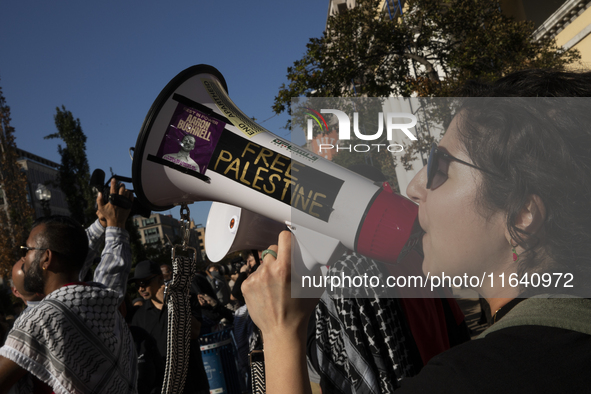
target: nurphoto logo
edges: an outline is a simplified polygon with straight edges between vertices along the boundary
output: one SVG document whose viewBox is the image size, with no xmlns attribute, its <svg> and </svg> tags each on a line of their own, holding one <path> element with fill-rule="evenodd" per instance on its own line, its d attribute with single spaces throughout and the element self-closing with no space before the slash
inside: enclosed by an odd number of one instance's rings
<svg viewBox="0 0 591 394">
<path fill-rule="evenodd" d="M 374 141 L 380 139 L 384 131 L 384 117 L 386 125 L 385 125 L 387 142 L 393 140 L 393 130 L 401 130 L 411 141 L 416 141 L 417 137 L 408 130 L 415 126 L 417 122 L 416 116 L 410 113 L 396 112 L 387 112 L 385 117 L 382 112 L 378 112 L 378 130 L 373 134 L 367 134 L 361 133 L 359 126 L 359 116 L 358 112 L 353 112 L 353 131 L 355 136 L 359 139 L 365 141 Z M 319 126 L 322 133 L 329 133 L 327 122 L 321 114 L 331 114 L 337 117 L 338 123 L 338 138 L 341 142 L 346 141 L 351 139 L 351 122 L 349 117 L 345 112 L 334 109 L 320 109 L 320 112 L 306 106 L 307 113 L 307 139 L 310 140 L 314 139 L 313 132 L 315 122 Z M 400 144 L 395 143 L 389 145 L 373 143 L 375 144 L 362 144 L 348 145 L 318 144 L 320 154 L 325 150 L 336 149 L 337 152 L 343 150 L 359 152 L 368 152 L 373 146 L 379 151 L 381 147 L 385 147 L 390 152 L 395 153 L 402 152 L 405 148 Z M 405 120 L 410 120 L 410 122 L 400 122 Z"/>
</svg>

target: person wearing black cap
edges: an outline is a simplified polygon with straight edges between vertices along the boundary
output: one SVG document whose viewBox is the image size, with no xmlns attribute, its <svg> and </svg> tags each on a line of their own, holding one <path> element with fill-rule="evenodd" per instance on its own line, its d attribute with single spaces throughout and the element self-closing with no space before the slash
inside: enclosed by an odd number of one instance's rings
<svg viewBox="0 0 591 394">
<path fill-rule="evenodd" d="M 128 282 L 136 284 L 139 294 L 144 298 L 145 302 L 135 313 L 131 323 L 132 333 L 136 341 L 139 365 L 139 377 L 138 382 L 153 382 L 142 391 L 139 383 L 140 393 L 160 393 L 165 370 L 167 349 L 168 315 L 164 309 L 164 278 L 159 264 L 149 260 L 145 260 L 137 264 L 133 277 Z M 199 320 L 201 316 L 200 305 L 195 295 L 191 293 L 191 347 L 189 367 L 190 372 L 187 376 L 184 393 L 209 393 L 209 386 L 202 359 L 198 341 L 199 333 L 201 324 Z M 153 340 L 156 345 L 155 352 L 143 352 L 144 347 L 138 345 L 139 336 L 149 341 Z M 143 368 L 143 362 L 149 364 L 150 368 Z M 155 359 L 145 359 L 150 357 Z"/>
</svg>

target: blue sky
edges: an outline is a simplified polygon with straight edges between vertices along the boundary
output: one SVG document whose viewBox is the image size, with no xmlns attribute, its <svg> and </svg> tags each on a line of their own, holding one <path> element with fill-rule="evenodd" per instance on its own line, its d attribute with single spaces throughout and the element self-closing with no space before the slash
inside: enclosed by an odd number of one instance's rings
<svg viewBox="0 0 591 394">
<path fill-rule="evenodd" d="M 46 135 L 56 132 L 54 121 L 55 108 L 63 105 L 78 118 L 87 137 L 87 153 L 91 172 L 98 167 L 109 173 L 110 166 L 116 174 L 131 176 L 131 160 L 127 151 L 134 146 L 144 118 L 157 95 L 173 77 L 186 68 L 196 64 L 208 64 L 217 68 L 225 77 L 230 96 L 240 109 L 274 133 L 289 139 L 291 134 L 283 128 L 288 118 L 286 114 L 273 117 L 271 106 L 281 84 L 286 82 L 287 68 L 304 55 L 309 37 L 321 37 L 326 21 L 328 1 L 317 0 L 281 1 L 156 1 L 104 0 L 100 2 L 58 0 L 50 2 L 21 0 L 3 3 L 0 21 L 0 85 L 11 111 L 12 126 L 16 129 L 17 147 L 59 163 L 58 140 L 43 140 Z M 210 203 L 200 202 L 189 207 L 196 223 L 206 223 Z M 178 208 L 170 212 L 178 218 Z"/>
</svg>

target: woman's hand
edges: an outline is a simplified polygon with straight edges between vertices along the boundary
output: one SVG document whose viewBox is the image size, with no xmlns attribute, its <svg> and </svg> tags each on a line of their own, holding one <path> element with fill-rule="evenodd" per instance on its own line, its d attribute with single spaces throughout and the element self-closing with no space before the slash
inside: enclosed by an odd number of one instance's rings
<svg viewBox="0 0 591 394">
<path fill-rule="evenodd" d="M 277 253 L 276 260 L 271 254 L 267 254 L 259 268 L 243 282 L 242 288 L 249 314 L 262 333 L 264 344 L 264 353 L 266 373 L 266 385 L 268 394 L 291 394 L 310 393 L 311 390 L 307 373 L 305 343 L 308 320 L 319 299 L 291 298 L 291 232 L 285 231 L 279 235 L 278 245 L 268 247 Z"/>
<path fill-rule="evenodd" d="M 268 248 L 278 253 L 276 260 L 270 253 L 266 255 L 260 267 L 243 282 L 242 289 L 248 308 L 249 313 L 254 322 L 266 338 L 277 334 L 282 335 L 305 334 L 307 327 L 308 320 L 317 303 L 317 299 L 291 298 L 291 232 L 285 231 L 279 235 L 278 245 L 273 245 Z"/>
</svg>

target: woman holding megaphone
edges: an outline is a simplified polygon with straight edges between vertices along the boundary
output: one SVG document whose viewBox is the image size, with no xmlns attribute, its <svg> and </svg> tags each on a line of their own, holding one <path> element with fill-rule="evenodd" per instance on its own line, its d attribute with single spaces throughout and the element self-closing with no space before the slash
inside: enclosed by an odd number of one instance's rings
<svg viewBox="0 0 591 394">
<path fill-rule="evenodd" d="M 425 233 L 422 240 L 424 253 L 423 272 L 434 280 L 449 277 L 481 277 L 475 289 L 490 303 L 494 323 L 480 338 L 456 347 L 433 358 L 416 377 L 398 381 L 400 392 L 440 393 L 509 392 L 587 392 L 591 384 L 591 288 L 591 110 L 591 80 L 591 73 L 567 73 L 542 70 L 529 70 L 512 74 L 491 85 L 473 83 L 466 87 L 462 95 L 476 97 L 463 101 L 439 145 L 432 147 L 427 166 L 418 173 L 407 189 L 408 196 L 419 204 L 419 221 Z M 307 375 L 305 344 L 307 323 L 318 300 L 291 298 L 291 234 L 285 231 L 265 255 L 262 266 L 242 286 L 250 315 L 263 334 L 267 393 L 310 393 Z"/>
</svg>

